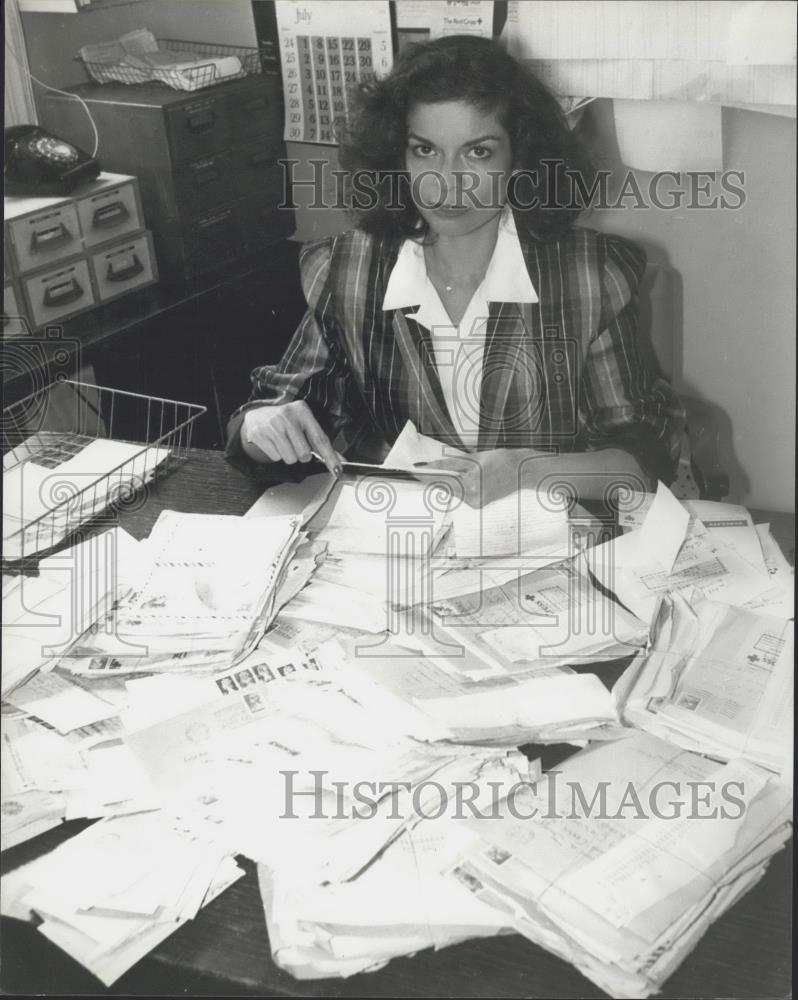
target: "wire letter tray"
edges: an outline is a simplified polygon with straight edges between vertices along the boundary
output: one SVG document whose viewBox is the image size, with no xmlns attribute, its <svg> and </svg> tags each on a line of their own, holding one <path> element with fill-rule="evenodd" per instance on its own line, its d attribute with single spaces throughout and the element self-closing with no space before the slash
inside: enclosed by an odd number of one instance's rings
<svg viewBox="0 0 798 1000">
<path fill-rule="evenodd" d="M 181 53 L 209 57 L 207 62 L 201 61 L 177 68 L 165 66 L 155 66 L 146 69 L 120 62 L 99 61 L 85 59 L 79 56 L 91 78 L 100 83 L 119 82 L 130 85 L 146 83 L 161 83 L 178 90 L 193 91 L 231 80 L 262 72 L 261 56 L 258 48 L 233 46 L 176 39 L 157 39 L 159 52 L 172 52 L 178 57 Z M 220 64 L 234 57 L 240 64 L 240 72 L 224 72 Z"/>
<path fill-rule="evenodd" d="M 188 456 L 194 421 L 207 410 L 201 405 L 149 396 L 73 381 L 58 381 L 3 409 L 3 562 L 23 560 L 50 549 L 107 510 L 130 503 L 149 482 L 165 475 Z"/>
</svg>

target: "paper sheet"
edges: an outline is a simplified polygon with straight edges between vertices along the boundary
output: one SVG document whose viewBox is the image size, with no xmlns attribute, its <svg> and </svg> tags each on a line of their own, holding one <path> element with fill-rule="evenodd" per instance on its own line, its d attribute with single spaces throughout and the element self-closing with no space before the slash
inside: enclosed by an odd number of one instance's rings
<svg viewBox="0 0 798 1000">
<path fill-rule="evenodd" d="M 508 13 L 507 30 L 513 54 L 525 58 L 549 60 L 602 60 L 607 59 L 630 60 L 648 59 L 723 60 L 726 56 L 728 24 L 738 4 L 719 0 L 708 4 L 697 0 L 648 0 L 644 3 L 630 3 L 625 0 L 542 0 L 525 0 L 517 2 L 510 1 Z"/>
<path fill-rule="evenodd" d="M 18 708 L 47 722 L 63 733 L 117 715 L 117 707 L 75 682 L 54 672 L 38 674 L 6 696 L 6 700 Z"/>
<path fill-rule="evenodd" d="M 723 166 L 723 152 L 721 118 L 721 107 L 717 105 L 686 104 L 682 102 L 619 100 L 613 102 L 615 130 L 622 163 L 632 169 L 652 172 L 663 171 L 708 171 L 721 170 Z"/>
<path fill-rule="evenodd" d="M 331 556 L 346 552 L 379 555 L 388 558 L 423 558 L 431 554 L 447 527 L 447 515 L 451 499 L 451 492 L 435 484 L 430 490 L 420 483 L 382 480 L 377 477 L 365 477 L 357 482 L 343 482 L 329 521 L 318 537 L 328 543 Z"/>
<path fill-rule="evenodd" d="M 689 514 L 665 485 L 660 482 L 642 526 L 639 532 L 638 541 L 648 554 L 660 564 L 667 573 L 671 572 L 684 542 L 690 519 Z"/>
<path fill-rule="evenodd" d="M 728 64 L 796 65 L 796 37 L 798 33 L 798 6 L 788 0 L 753 0 L 745 3 L 732 13 L 729 25 L 726 58 Z"/>
<path fill-rule="evenodd" d="M 436 38 L 453 34 L 474 34 L 489 38 L 493 36 L 493 0 L 451 0 L 431 3 L 427 0 L 399 0 L 396 4 L 396 16 L 397 28 L 401 30 L 428 33 L 428 38 Z"/>
<path fill-rule="evenodd" d="M 547 555 L 557 552 L 561 558 L 568 558 L 570 545 L 567 514 L 565 510 L 551 510 L 538 499 L 537 490 L 522 489 L 475 509 L 461 502 L 451 511 L 453 554 L 460 558 L 533 555 L 540 549 Z"/>
<path fill-rule="evenodd" d="M 412 470 L 417 462 L 431 462 L 453 457 L 461 457 L 467 453 L 456 448 L 449 446 L 430 437 L 419 433 L 412 421 L 408 420 L 382 464 L 387 467 Z"/>
</svg>

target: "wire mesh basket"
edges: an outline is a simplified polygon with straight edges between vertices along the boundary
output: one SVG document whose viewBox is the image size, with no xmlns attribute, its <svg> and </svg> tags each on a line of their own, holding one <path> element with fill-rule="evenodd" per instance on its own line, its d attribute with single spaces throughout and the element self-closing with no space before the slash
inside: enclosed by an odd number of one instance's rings
<svg viewBox="0 0 798 1000">
<path fill-rule="evenodd" d="M 99 83 L 120 82 L 129 85 L 148 83 L 162 83 L 177 90 L 193 91 L 262 72 L 261 54 L 259 48 L 234 46 L 177 39 L 161 39 L 157 40 L 159 53 L 173 53 L 177 59 L 182 54 L 186 56 L 198 56 L 199 60 L 176 67 L 138 65 L 139 60 L 123 61 L 107 61 L 91 60 L 78 55 L 91 79 Z M 234 60 L 241 66 L 237 72 Z"/>
<path fill-rule="evenodd" d="M 201 405 L 149 396 L 73 381 L 59 381 L 39 390 L 3 410 L 3 559 L 5 563 L 28 559 L 55 546 L 100 515 L 141 502 L 148 484 L 167 473 L 188 457 L 194 421 L 207 410 Z"/>
</svg>

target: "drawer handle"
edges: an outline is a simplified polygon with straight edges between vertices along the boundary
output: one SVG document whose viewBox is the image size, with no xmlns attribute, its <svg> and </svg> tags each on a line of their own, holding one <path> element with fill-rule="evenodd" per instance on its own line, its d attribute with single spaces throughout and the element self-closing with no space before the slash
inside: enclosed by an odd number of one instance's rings
<svg viewBox="0 0 798 1000">
<path fill-rule="evenodd" d="M 84 294 L 84 290 L 74 276 L 55 285 L 47 287 L 44 297 L 44 304 L 47 306 L 56 306 L 74 302 Z"/>
<path fill-rule="evenodd" d="M 214 165 L 198 167 L 191 167 L 195 183 L 199 186 L 216 182 L 220 180 L 221 172 L 218 166 Z"/>
<path fill-rule="evenodd" d="M 216 116 L 213 111 L 208 111 L 204 113 L 199 113 L 188 117 L 187 126 L 189 131 L 196 134 L 209 131 L 215 126 L 216 120 Z"/>
<path fill-rule="evenodd" d="M 110 228 L 117 226 L 129 218 L 130 214 L 123 201 L 118 201 L 102 206 L 96 209 L 93 216 L 93 227 L 97 229 Z"/>
<path fill-rule="evenodd" d="M 123 282 L 140 274 L 144 271 L 144 267 L 138 255 L 134 253 L 131 261 L 128 265 L 115 269 L 113 262 L 109 262 L 106 274 L 106 280 L 110 282 Z"/>
<path fill-rule="evenodd" d="M 48 228 L 33 232 L 31 236 L 30 247 L 30 252 L 35 253 L 43 252 L 72 241 L 73 238 L 63 221 L 57 225 Z"/>
</svg>

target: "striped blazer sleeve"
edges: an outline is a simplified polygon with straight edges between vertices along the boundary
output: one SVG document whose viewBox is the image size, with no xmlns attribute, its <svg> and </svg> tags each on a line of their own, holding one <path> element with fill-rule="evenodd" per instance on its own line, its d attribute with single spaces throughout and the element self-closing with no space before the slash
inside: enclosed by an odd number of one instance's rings
<svg viewBox="0 0 798 1000">
<path fill-rule="evenodd" d="M 686 417 L 681 402 L 670 384 L 647 366 L 639 347 L 638 302 L 637 291 L 646 263 L 645 253 L 639 247 L 619 237 L 607 236 L 602 270 L 601 293 L 601 316 L 598 331 L 588 346 L 583 376 L 582 397 L 582 415 L 586 446 L 592 450 L 615 447 L 625 450 L 634 456 L 646 474 L 667 484 L 673 481 Z"/>
<path fill-rule="evenodd" d="M 227 453 L 230 459 L 241 459 L 240 428 L 247 410 L 266 405 L 280 405 L 298 400 L 305 400 L 337 450 L 345 454 L 362 432 L 364 409 L 357 401 L 357 395 L 348 360 L 340 345 L 342 341 L 329 282 L 333 249 L 333 238 L 307 244 L 301 251 L 299 261 L 302 286 L 308 308 L 279 363 L 255 367 L 250 376 L 252 389 L 249 400 L 232 415 L 228 424 Z M 249 472 L 252 464 L 244 461 Z"/>
</svg>

